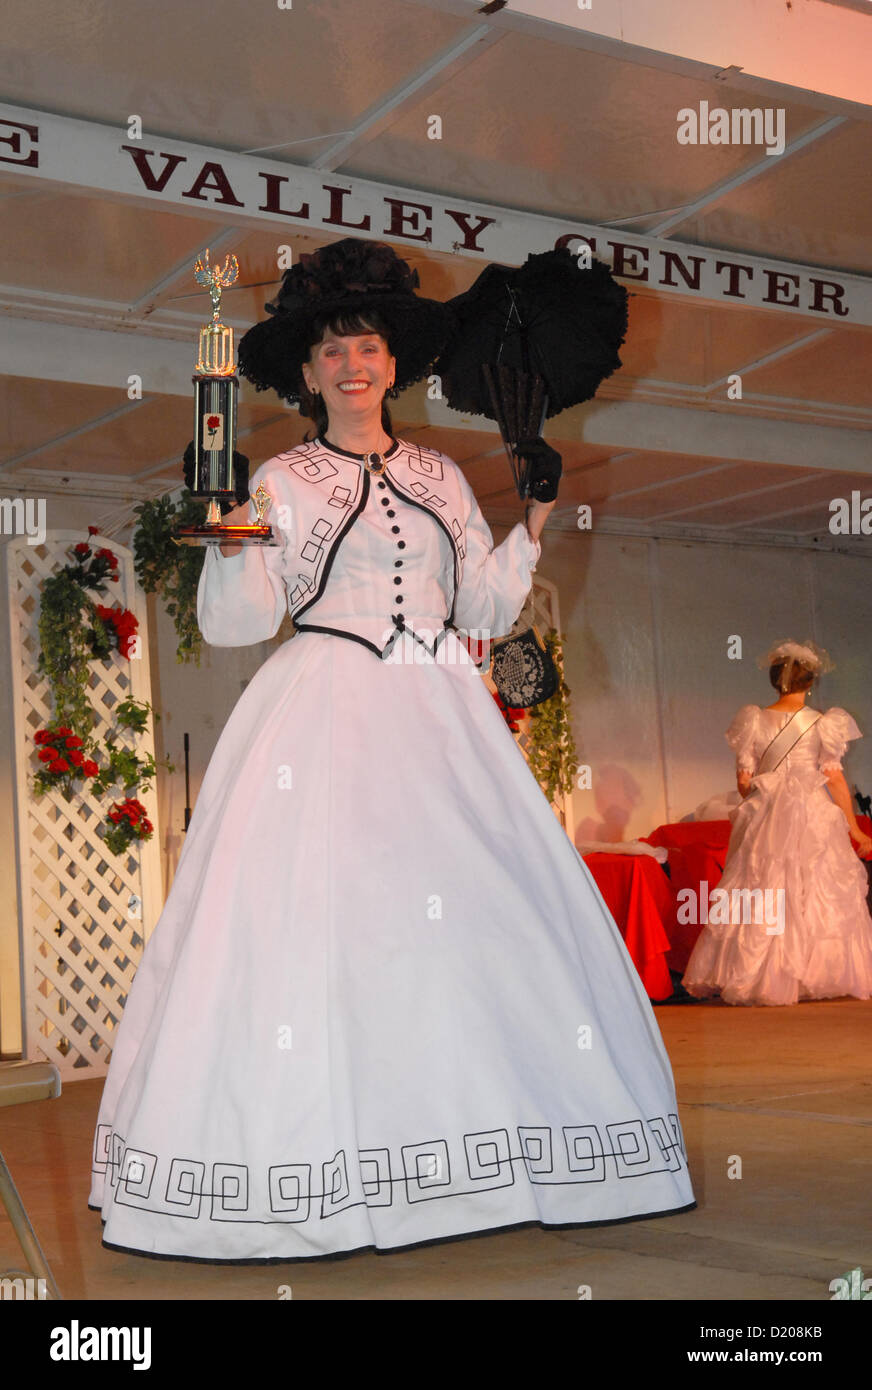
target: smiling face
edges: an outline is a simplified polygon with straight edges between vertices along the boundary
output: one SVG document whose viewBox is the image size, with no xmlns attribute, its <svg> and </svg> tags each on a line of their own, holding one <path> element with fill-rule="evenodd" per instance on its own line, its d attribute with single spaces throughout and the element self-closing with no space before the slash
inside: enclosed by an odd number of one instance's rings
<svg viewBox="0 0 872 1390">
<path fill-rule="evenodd" d="M 331 424 L 361 422 L 369 417 L 380 418 L 381 406 L 385 391 L 394 384 L 396 368 L 395 358 L 391 355 L 385 338 L 376 332 L 340 335 L 327 327 L 319 343 L 312 347 L 309 361 L 303 364 L 303 375 L 308 391 L 316 391 L 322 396 Z"/>
</svg>

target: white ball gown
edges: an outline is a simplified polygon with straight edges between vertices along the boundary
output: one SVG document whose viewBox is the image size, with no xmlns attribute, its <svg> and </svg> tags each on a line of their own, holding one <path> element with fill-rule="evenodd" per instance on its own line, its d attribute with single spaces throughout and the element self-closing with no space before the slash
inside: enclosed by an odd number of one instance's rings
<svg viewBox="0 0 872 1390">
<path fill-rule="evenodd" d="M 845 817 L 827 793 L 825 772 L 839 768 L 849 741 L 862 736 L 853 718 L 842 708 L 829 709 L 798 741 L 776 769 L 753 777 L 750 793 L 732 814 L 732 828 L 723 876 L 718 886 L 726 894 L 714 915 L 726 919 L 705 924 L 689 960 L 683 983 L 688 992 L 700 998 L 718 993 L 726 1003 L 741 1005 L 790 1005 L 800 1000 L 845 997 L 872 998 L 872 921 L 866 905 L 867 873 L 852 846 Z M 737 768 L 755 774 L 762 752 L 791 718 L 791 712 L 748 705 L 739 710 L 726 735 L 736 754 Z M 772 910 L 750 910 L 741 897 L 742 890 L 769 890 Z"/>
<path fill-rule="evenodd" d="M 406 632 L 384 660 L 360 641 L 325 631 L 297 631 L 258 670 L 227 721 L 207 770 L 165 908 L 145 948 L 119 1028 L 96 1129 L 90 1205 L 102 1209 L 105 1245 L 134 1252 L 211 1261 L 290 1260 L 372 1248 L 381 1251 L 523 1224 L 582 1225 L 662 1215 L 694 1206 L 670 1065 L 651 1007 L 615 925 L 580 856 L 557 821 L 466 650 L 449 632 L 436 659 Z M 451 607 L 453 559 L 449 535 L 426 512 L 396 494 L 390 475 L 407 446 L 401 440 L 388 455 L 387 481 L 374 482 L 354 455 L 344 454 L 370 487 L 364 505 L 333 555 L 328 582 L 305 621 L 375 637 L 389 626 L 400 556 L 407 626 L 440 630 Z M 199 590 L 199 622 L 208 643 L 236 646 L 269 638 L 286 612 L 299 554 L 292 521 L 303 445 L 257 469 L 278 507 L 284 545 L 230 557 L 208 550 Z M 540 550 L 520 523 L 497 548 L 467 483 L 453 461 L 439 457 L 464 497 L 466 562 L 454 612 L 456 626 L 507 632 L 522 608 Z"/>
</svg>

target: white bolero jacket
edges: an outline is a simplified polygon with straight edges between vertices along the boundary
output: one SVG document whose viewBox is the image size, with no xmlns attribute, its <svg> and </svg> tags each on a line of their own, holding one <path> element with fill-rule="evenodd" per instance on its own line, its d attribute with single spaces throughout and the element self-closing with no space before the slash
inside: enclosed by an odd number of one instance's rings
<svg viewBox="0 0 872 1390">
<path fill-rule="evenodd" d="M 542 549 L 520 521 L 498 547 L 461 469 L 446 455 L 398 439 L 385 455 L 386 471 L 380 476 L 369 472 L 357 457 L 319 439 L 272 458 L 258 467 L 248 483 L 252 495 L 262 483 L 273 499 L 266 516 L 281 544 L 271 547 L 248 545 L 239 554 L 225 558 L 216 545 L 206 551 L 197 597 L 198 622 L 205 641 L 216 646 L 247 645 L 272 638 L 288 612 L 299 630 L 327 632 L 357 640 L 384 658 L 401 631 L 409 631 L 433 653 L 451 628 L 473 632 L 480 637 L 499 637 L 509 631 L 523 608 Z"/>
</svg>

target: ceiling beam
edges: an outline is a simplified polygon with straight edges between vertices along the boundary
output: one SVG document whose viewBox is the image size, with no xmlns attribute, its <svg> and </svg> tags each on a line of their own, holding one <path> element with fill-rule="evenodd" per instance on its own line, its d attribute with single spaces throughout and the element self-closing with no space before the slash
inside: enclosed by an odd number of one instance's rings
<svg viewBox="0 0 872 1390">
<path fill-rule="evenodd" d="M 789 488 L 804 486 L 827 476 L 826 472 L 818 471 L 804 472 L 801 477 L 753 489 L 731 493 L 723 497 L 697 502 L 692 505 L 677 509 L 657 512 L 656 516 L 652 517 L 653 521 L 671 520 L 700 511 L 708 511 L 721 506 L 728 506 L 746 500 L 756 500 L 770 493 L 784 491 Z M 729 526 L 735 523 L 725 523 Z"/>
<path fill-rule="evenodd" d="M 465 67 L 479 59 L 485 51 L 506 37 L 505 33 L 488 24 L 477 24 L 463 34 L 411 76 L 405 79 L 388 94 L 380 98 L 356 121 L 353 129 L 343 133 L 324 150 L 307 161 L 310 167 L 327 171 L 337 169 L 355 155 L 360 149 L 397 121 L 409 106 L 439 89 Z"/>
<path fill-rule="evenodd" d="M 5 316 L 5 331 L 0 334 L 0 376 L 110 388 L 126 395 L 131 377 L 138 377 L 143 397 L 176 396 L 190 398 L 198 317 L 176 314 L 172 337 L 161 336 L 160 309 L 141 326 L 121 319 L 112 330 Z M 697 455 L 700 439 L 712 438 L 713 420 L 728 421 L 729 438 L 740 427 L 748 433 L 738 458 L 758 458 L 753 441 L 760 427 L 777 430 L 779 419 L 786 430 L 813 431 L 811 439 L 831 438 L 836 442 L 829 452 L 835 457 L 844 446 L 845 467 L 863 471 L 862 450 L 853 451 L 846 443 L 850 436 L 867 439 L 872 412 L 815 401 L 744 394 L 742 402 L 706 401 L 706 388 L 639 378 L 623 383 L 606 383 L 596 401 L 563 413 L 547 432 L 557 441 L 577 439 L 611 448 L 658 448 L 640 432 L 626 439 L 621 430 L 600 440 L 593 435 L 592 407 L 599 411 L 608 406 L 655 412 L 651 419 L 661 419 L 668 409 L 695 422 L 701 433 L 693 437 L 693 426 L 667 447 L 676 452 Z M 445 403 L 428 400 L 426 392 L 411 387 L 405 407 L 425 428 L 478 431 L 493 439 L 496 427 L 482 417 L 466 417 L 449 409 Z M 269 407 L 269 420 L 281 419 L 290 410 L 271 396 L 261 395 L 242 382 L 242 402 Z M 790 455 L 778 452 L 773 462 L 790 462 Z M 735 458 L 731 442 L 720 457 Z"/>
<path fill-rule="evenodd" d="M 0 462 L 0 471 L 12 470 L 43 453 L 113 423 L 146 403 L 144 400 L 127 401 L 115 408 L 92 418 L 75 427 L 71 428 L 49 438 L 17 455 L 13 455 Z"/>
<path fill-rule="evenodd" d="M 731 0 L 726 14 L 722 0 L 661 0 L 653 5 L 624 0 L 604 5 L 597 0 L 585 7 L 562 0 L 511 0 L 511 5 L 489 17 L 492 24 L 566 46 L 574 46 L 624 62 L 663 70 L 698 81 L 714 80 L 722 73 L 730 85 L 784 102 L 793 102 L 859 119 L 871 119 L 868 76 L 872 60 L 868 2 L 855 0 L 853 14 L 833 8 L 819 9 L 814 3 L 790 4 L 783 0 Z M 477 7 L 473 0 L 405 0 L 410 3 L 467 18 Z"/>
<path fill-rule="evenodd" d="M 731 470 L 740 465 L 733 461 L 692 470 L 668 479 L 660 479 L 632 488 L 610 491 L 607 496 L 600 505 L 605 507 L 617 501 L 661 491 L 665 488 L 676 486 L 682 486 L 699 478 Z"/>
<path fill-rule="evenodd" d="M 786 144 L 782 153 L 776 159 L 766 155 L 732 176 L 712 186 L 695 200 L 661 221 L 648 228 L 648 235 L 656 236 L 672 235 L 676 228 L 717 202 L 728 193 L 763 175 L 780 170 L 785 160 L 846 124 L 844 117 L 832 117 Z"/>
<path fill-rule="evenodd" d="M 752 521 L 733 522 L 732 527 L 743 529 L 750 527 L 762 526 L 771 521 L 778 521 L 787 517 L 800 515 L 827 506 L 824 502 L 818 500 L 804 503 L 792 508 L 784 508 L 755 517 Z M 867 551 L 866 551 L 868 557 L 868 541 L 866 541 Z"/>
<path fill-rule="evenodd" d="M 697 456 L 703 439 L 709 461 L 755 461 L 860 473 L 869 472 L 869 430 L 815 423 L 763 418 L 743 413 L 739 402 L 717 409 L 693 406 L 597 398 L 561 414 L 559 437 L 611 449 L 630 449 Z M 194 345 L 189 341 L 166 340 L 129 331 L 112 333 L 32 320 L 15 320 L 13 329 L 0 335 L 0 375 L 63 382 L 82 382 L 123 392 L 122 409 L 128 409 L 128 377 L 139 376 L 143 397 L 190 395 Z M 444 400 L 429 400 L 426 385 L 421 382 L 404 394 L 404 408 L 429 427 L 495 435 L 493 422 L 451 410 Z M 286 411 L 274 399 L 259 398 L 281 417 Z"/>
<path fill-rule="evenodd" d="M 704 390 L 709 393 L 726 384 L 734 377 L 744 377 L 813 344 L 831 336 L 832 329 L 820 329 L 799 336 L 788 343 L 736 368 L 729 373 L 707 384 Z"/>
</svg>

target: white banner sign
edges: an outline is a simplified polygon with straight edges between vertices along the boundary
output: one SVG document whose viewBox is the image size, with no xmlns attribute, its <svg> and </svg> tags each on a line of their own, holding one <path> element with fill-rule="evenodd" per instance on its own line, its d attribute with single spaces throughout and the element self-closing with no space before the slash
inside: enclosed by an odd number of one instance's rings
<svg viewBox="0 0 872 1390">
<path fill-rule="evenodd" d="M 825 324 L 872 325 L 872 279 L 655 238 L 387 185 L 148 135 L 131 139 L 126 130 L 0 104 L 0 170 L 18 179 L 31 178 L 143 205 L 172 206 L 257 228 L 274 225 L 278 239 L 287 239 L 288 227 L 375 239 L 506 264 L 521 264 L 528 253 L 565 245 L 578 252 L 586 245 L 629 287 L 727 305 L 770 309 L 802 315 Z"/>
</svg>

